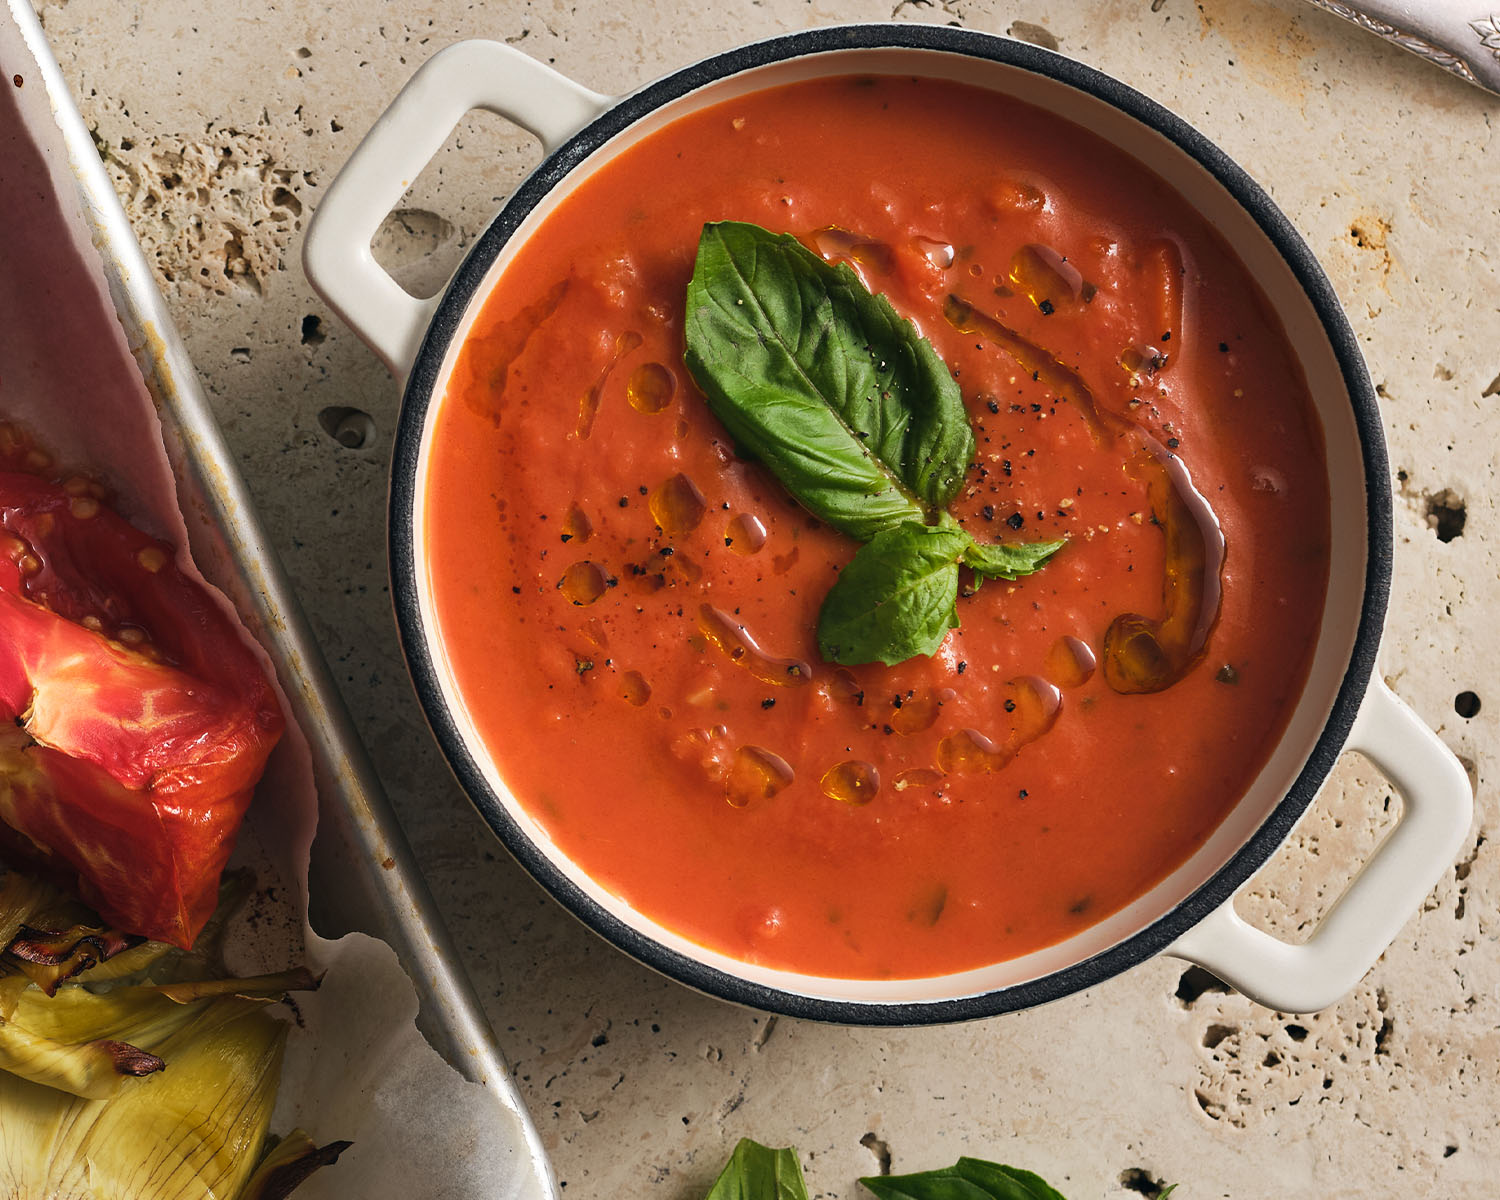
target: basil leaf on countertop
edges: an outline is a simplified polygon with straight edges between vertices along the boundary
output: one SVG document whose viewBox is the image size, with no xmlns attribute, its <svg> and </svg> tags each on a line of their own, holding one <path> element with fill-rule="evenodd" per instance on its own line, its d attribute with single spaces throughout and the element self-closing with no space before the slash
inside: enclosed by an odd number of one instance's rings
<svg viewBox="0 0 1500 1200">
<path fill-rule="evenodd" d="M 880 296 L 870 293 L 847 264 L 830 265 L 789 236 L 737 221 L 704 225 L 687 297 L 685 362 L 711 408 L 743 450 L 761 461 L 804 506 L 820 519 L 863 542 L 901 522 L 934 520 L 957 494 L 976 445 L 958 387 L 934 348 Z"/>
<path fill-rule="evenodd" d="M 1037 571 L 1054 554 L 1065 545 L 1065 538 L 1051 541 L 1028 543 L 1003 543 L 983 544 L 971 541 L 963 553 L 962 563 L 984 578 L 1014 580 Z"/>
<path fill-rule="evenodd" d="M 863 1177 L 860 1182 L 880 1200 L 1066 1200 L 1063 1196 L 1032 1172 L 979 1159 L 961 1158 L 952 1167 L 900 1176 Z"/>
<path fill-rule="evenodd" d="M 750 1139 L 741 1139 L 705 1200 L 808 1200 L 808 1194 L 795 1149 L 791 1148 L 771 1149 Z"/>
<path fill-rule="evenodd" d="M 879 533 L 855 554 L 826 596 L 820 612 L 816 635 L 824 659 L 846 665 L 879 661 L 891 666 L 917 655 L 933 655 L 949 630 L 959 625 L 956 609 L 959 558 L 971 543 L 968 535 L 952 523 L 931 526 L 908 522 Z"/>
</svg>

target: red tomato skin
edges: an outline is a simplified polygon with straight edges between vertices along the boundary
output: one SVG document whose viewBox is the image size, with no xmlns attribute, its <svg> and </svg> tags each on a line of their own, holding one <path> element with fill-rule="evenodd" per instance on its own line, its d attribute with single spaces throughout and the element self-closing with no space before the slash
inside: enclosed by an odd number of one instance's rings
<svg viewBox="0 0 1500 1200">
<path fill-rule="evenodd" d="M 83 899 L 124 930 L 183 947 L 189 947 L 215 908 L 219 879 L 265 763 L 284 726 L 272 686 L 241 632 L 209 592 L 182 571 L 171 548 L 136 529 L 93 496 L 22 473 L 0 472 L 0 719 L 0 814 L 0 855 L 71 885 Z"/>
</svg>

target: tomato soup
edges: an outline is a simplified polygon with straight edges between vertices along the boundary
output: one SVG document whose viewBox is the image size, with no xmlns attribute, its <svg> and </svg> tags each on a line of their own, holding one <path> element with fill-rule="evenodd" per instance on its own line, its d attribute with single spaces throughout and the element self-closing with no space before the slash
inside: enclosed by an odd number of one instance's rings
<svg viewBox="0 0 1500 1200">
<path fill-rule="evenodd" d="M 702 945 L 752 963 L 838 978 L 911 978 L 975 968 L 1060 942 L 1139 897 L 1191 855 L 1243 794 L 1276 743 L 1305 680 L 1328 582 L 1329 503 L 1321 427 L 1278 321 L 1233 253 L 1176 192 L 1099 138 L 1033 107 L 961 85 L 927 79 L 848 77 L 766 90 L 682 118 L 615 157 L 575 190 L 517 252 L 470 333 L 434 423 L 425 506 L 429 580 L 438 625 L 465 706 L 513 792 L 566 855 L 637 910 Z M 741 456 L 683 367 L 685 295 L 703 225 L 752 221 L 851 267 L 930 341 L 961 387 L 977 449 L 951 514 L 982 542 L 1069 539 L 1042 571 L 1014 582 L 963 580 L 955 628 L 932 657 L 844 668 L 821 660 L 815 635 L 820 605 L 857 543 L 813 519 L 760 464 Z"/>
</svg>

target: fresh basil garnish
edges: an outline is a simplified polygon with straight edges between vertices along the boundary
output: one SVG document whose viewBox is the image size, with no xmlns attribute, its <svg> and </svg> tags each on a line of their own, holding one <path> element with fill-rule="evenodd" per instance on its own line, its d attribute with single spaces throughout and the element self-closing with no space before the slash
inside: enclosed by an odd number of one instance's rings
<svg viewBox="0 0 1500 1200">
<path fill-rule="evenodd" d="M 975 542 L 971 539 L 963 551 L 962 563 L 983 578 L 1014 580 L 1036 571 L 1066 543 L 1062 540 L 1019 544 L 1001 543 L 986 544 Z"/>
<path fill-rule="evenodd" d="M 879 661 L 892 665 L 918 654 L 932 654 L 958 619 L 955 605 L 960 561 L 982 577 L 1013 579 L 1038 569 L 1064 542 L 985 546 L 975 542 L 947 514 L 975 450 L 975 441 L 958 387 L 935 349 L 881 296 L 870 294 L 847 264 L 829 264 L 789 236 L 737 221 L 704 225 L 687 297 L 685 362 L 716 416 L 746 454 L 760 460 L 802 505 L 826 523 L 868 544 L 858 552 L 830 592 L 820 613 L 818 639 L 825 657 L 844 664 Z"/>
<path fill-rule="evenodd" d="M 956 524 L 929 526 L 910 522 L 881 531 L 857 552 L 824 599 L 817 632 L 820 651 L 827 660 L 845 664 L 879 661 L 891 666 L 913 656 L 934 654 L 949 630 L 959 625 L 956 609 L 959 557 L 972 542 Z"/>
<path fill-rule="evenodd" d="M 864 542 L 899 521 L 933 519 L 956 495 L 974 450 L 974 439 L 956 382 L 929 343 L 881 297 L 868 292 L 847 264 L 830 265 L 788 235 L 775 235 L 753 224 L 726 222 L 704 226 L 687 299 L 686 362 L 713 410 L 742 448 L 764 463 L 799 501 L 819 518 Z"/>
<path fill-rule="evenodd" d="M 984 1160 L 961 1158 L 952 1167 L 898 1176 L 865 1177 L 859 1181 L 880 1200 L 1066 1200 L 1034 1173 Z"/>
<path fill-rule="evenodd" d="M 1064 544 L 1063 540 L 1022 545 L 986 545 L 977 543 L 949 517 L 934 526 L 909 522 L 882 531 L 858 550 L 828 593 L 821 608 L 817 633 L 820 651 L 825 659 L 845 665 L 879 661 L 892 666 L 916 655 L 934 655 L 949 630 L 960 625 L 956 606 L 960 562 L 980 576 L 1013 580 L 1036 570 Z"/>
<path fill-rule="evenodd" d="M 795 1149 L 791 1148 L 771 1149 L 750 1139 L 741 1139 L 705 1200 L 808 1200 L 808 1194 Z"/>
</svg>

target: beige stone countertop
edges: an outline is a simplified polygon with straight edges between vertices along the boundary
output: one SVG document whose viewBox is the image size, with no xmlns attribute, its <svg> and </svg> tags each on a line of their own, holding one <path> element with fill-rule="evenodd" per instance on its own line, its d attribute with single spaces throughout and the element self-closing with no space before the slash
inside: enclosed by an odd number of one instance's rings
<svg viewBox="0 0 1500 1200">
<path fill-rule="evenodd" d="M 859 1175 L 939 1167 L 967 1154 L 1033 1168 L 1073 1199 L 1158 1194 L 1162 1181 L 1182 1184 L 1175 1197 L 1494 1197 L 1500 1190 L 1500 846 L 1493 838 L 1500 729 L 1500 589 L 1495 500 L 1500 441 L 1500 100 L 1296 0 L 946 0 L 735 0 L 710 7 L 681 0 L 402 0 L 57 0 L 38 7 L 264 517 L 396 806 L 569 1196 L 700 1198 L 739 1137 L 798 1146 L 813 1196 L 856 1197 Z M 638 965 L 578 925 L 510 860 L 449 777 L 408 684 L 390 612 L 383 543 L 387 466 L 399 395 L 375 357 L 312 295 L 299 266 L 300 231 L 347 154 L 411 71 L 441 45 L 466 36 L 503 39 L 599 91 L 618 94 L 708 53 L 783 30 L 889 18 L 953 24 L 1037 41 L 1122 78 L 1197 125 L 1264 184 L 1320 258 L 1348 310 L 1379 391 L 1396 493 L 1394 588 L 1380 670 L 1464 761 L 1478 794 L 1475 828 L 1456 863 L 1368 977 L 1336 1007 L 1312 1017 L 1282 1017 L 1212 986 L 1178 960 L 1159 959 L 1042 1009 L 954 1027 L 856 1030 L 762 1016 L 694 993 Z M 495 118 L 469 119 L 379 238 L 379 254 L 409 285 L 436 287 L 539 154 L 533 141 Z M 1292 937 L 1305 932 L 1391 821 L 1392 790 L 1366 763 L 1345 759 L 1311 815 L 1242 902 L 1244 912 Z"/>
</svg>

